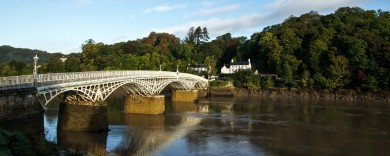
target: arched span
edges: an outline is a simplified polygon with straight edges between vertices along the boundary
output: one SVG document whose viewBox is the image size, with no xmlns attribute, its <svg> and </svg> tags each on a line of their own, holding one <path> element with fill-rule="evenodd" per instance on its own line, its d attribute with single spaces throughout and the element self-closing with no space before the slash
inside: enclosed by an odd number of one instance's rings
<svg viewBox="0 0 390 156">
<path fill-rule="evenodd" d="M 44 106 L 58 95 L 68 91 L 72 91 L 78 94 L 79 99 L 90 101 L 103 101 L 119 87 L 127 88 L 126 90 L 134 94 L 145 95 L 158 95 L 166 86 L 171 85 L 173 88 L 183 90 L 189 90 L 193 89 L 206 88 L 208 84 L 207 80 L 198 76 L 185 73 L 158 71 L 100 71 L 98 72 L 70 73 L 46 74 L 38 75 L 37 83 L 36 84 L 38 93 L 37 94 L 42 105 Z"/>
<path fill-rule="evenodd" d="M 199 89 L 207 88 L 208 84 L 208 82 L 204 83 L 206 82 L 196 82 L 194 88 Z"/>
<path fill-rule="evenodd" d="M 69 88 L 65 88 L 67 89 L 55 90 L 57 91 L 43 93 L 37 94 L 37 97 L 42 106 L 44 107 L 51 101 L 56 97 L 66 92 L 74 91 L 82 94 L 79 95 L 86 95 L 86 99 L 92 99 L 88 93 L 84 90 L 82 90 L 75 88 L 71 89 Z M 85 98 L 84 96 L 83 97 Z"/>
</svg>

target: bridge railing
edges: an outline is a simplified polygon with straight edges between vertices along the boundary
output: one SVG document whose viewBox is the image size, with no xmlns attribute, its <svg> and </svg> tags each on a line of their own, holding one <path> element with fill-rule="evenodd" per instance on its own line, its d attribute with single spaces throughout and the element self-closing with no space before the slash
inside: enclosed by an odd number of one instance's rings
<svg viewBox="0 0 390 156">
<path fill-rule="evenodd" d="M 120 77 L 127 76 L 132 76 L 136 77 L 138 76 L 147 78 L 148 77 L 158 77 L 156 76 L 163 77 L 161 76 L 173 77 L 177 76 L 183 78 L 201 79 L 200 77 L 190 74 L 184 73 L 180 73 L 164 71 L 157 71 L 135 70 L 129 71 L 96 71 L 80 72 L 62 73 L 58 73 L 40 74 L 36 75 L 36 86 L 40 86 L 58 84 L 70 82 L 82 81 L 86 81 L 110 78 Z M 0 79 L 0 89 L 2 90 L 23 88 L 32 87 L 34 80 L 34 75 L 22 75 L 18 76 L 2 77 Z"/>
<path fill-rule="evenodd" d="M 29 88 L 33 87 L 33 84 L 34 80 L 33 75 L 22 75 L 20 76 L 16 76 L 4 77 L 0 77 L 0 88 L 1 90 L 16 89 L 25 88 Z"/>
</svg>

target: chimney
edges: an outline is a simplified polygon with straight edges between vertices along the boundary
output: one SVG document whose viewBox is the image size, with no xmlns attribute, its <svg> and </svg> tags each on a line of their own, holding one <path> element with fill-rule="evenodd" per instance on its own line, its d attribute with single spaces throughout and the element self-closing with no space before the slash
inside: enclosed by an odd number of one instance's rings
<svg viewBox="0 0 390 156">
<path fill-rule="evenodd" d="M 249 64 L 250 63 L 250 59 L 248 59 Z"/>
</svg>

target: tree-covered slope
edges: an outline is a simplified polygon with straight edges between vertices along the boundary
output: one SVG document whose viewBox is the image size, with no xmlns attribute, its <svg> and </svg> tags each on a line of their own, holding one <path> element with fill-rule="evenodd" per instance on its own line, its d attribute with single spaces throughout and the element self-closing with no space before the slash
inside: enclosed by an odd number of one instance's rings
<svg viewBox="0 0 390 156">
<path fill-rule="evenodd" d="M 2 64 L 8 62 L 12 60 L 22 61 L 26 63 L 32 63 L 33 61 L 32 57 L 33 58 L 36 54 L 38 54 L 39 60 L 39 62 L 46 62 L 51 58 L 53 54 L 44 51 L 28 49 L 24 48 L 15 48 L 10 46 L 4 45 L 2 46 L 0 46 L 0 64 Z"/>
</svg>

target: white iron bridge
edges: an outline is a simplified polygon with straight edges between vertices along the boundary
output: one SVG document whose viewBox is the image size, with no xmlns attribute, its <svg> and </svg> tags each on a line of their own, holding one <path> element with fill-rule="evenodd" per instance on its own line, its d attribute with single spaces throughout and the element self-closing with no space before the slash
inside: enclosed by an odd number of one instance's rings
<svg viewBox="0 0 390 156">
<path fill-rule="evenodd" d="M 115 90 L 120 87 L 132 94 L 148 96 L 158 95 L 163 89 L 169 85 L 174 89 L 179 90 L 184 90 L 203 89 L 208 87 L 208 80 L 202 77 L 186 73 L 163 71 L 152 71 L 134 70 L 132 71 L 95 71 L 83 72 L 61 73 L 40 74 L 34 75 L 28 75 L 5 77 L 0 77 L 0 90 L 4 91 L 31 88 L 37 88 L 37 96 L 42 106 L 44 106 L 57 96 L 63 93 L 70 92 L 77 93 L 71 96 L 67 95 L 66 97 L 70 100 L 99 101 L 103 101 Z"/>
</svg>

